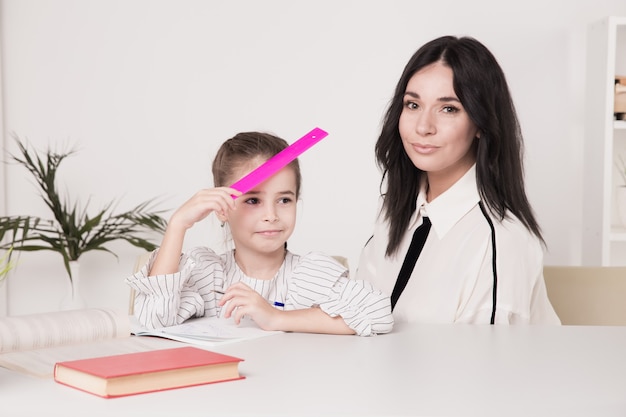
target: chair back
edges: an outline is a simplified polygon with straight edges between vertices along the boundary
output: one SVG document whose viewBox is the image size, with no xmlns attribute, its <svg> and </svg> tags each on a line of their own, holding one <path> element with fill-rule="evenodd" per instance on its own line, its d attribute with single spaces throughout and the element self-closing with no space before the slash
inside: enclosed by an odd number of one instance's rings
<svg viewBox="0 0 626 417">
<path fill-rule="evenodd" d="M 152 252 L 145 252 L 138 256 L 135 263 L 133 267 L 133 274 L 139 272 L 142 266 L 146 264 L 151 256 Z M 131 287 L 129 298 L 129 315 L 133 316 L 134 312 L 134 308 L 135 290 Z"/>
<path fill-rule="evenodd" d="M 626 266 L 606 266 L 602 267 L 580 266 L 544 266 L 544 275 L 548 296 L 563 325 L 626 325 Z"/>
</svg>

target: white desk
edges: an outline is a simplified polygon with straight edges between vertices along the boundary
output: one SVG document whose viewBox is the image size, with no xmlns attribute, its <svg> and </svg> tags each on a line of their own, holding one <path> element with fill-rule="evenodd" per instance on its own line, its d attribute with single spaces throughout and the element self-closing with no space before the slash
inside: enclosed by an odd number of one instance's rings
<svg viewBox="0 0 626 417">
<path fill-rule="evenodd" d="M 369 338 L 302 334 L 283 334 L 219 347 L 214 350 L 244 358 L 239 370 L 248 378 L 243 380 L 113 399 L 103 399 L 59 384 L 6 370 L 0 368 L 0 413 L 2 417 L 25 416 L 259 416 L 496 416 L 626 416 L 626 327 L 463 326 L 459 325 L 399 326 L 391 334 Z"/>
</svg>

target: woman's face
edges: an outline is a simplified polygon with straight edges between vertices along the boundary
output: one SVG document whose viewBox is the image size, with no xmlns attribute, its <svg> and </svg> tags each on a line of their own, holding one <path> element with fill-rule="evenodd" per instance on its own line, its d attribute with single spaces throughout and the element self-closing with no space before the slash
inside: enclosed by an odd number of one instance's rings
<svg viewBox="0 0 626 417">
<path fill-rule="evenodd" d="M 454 91 L 452 70 L 439 61 L 421 69 L 410 78 L 404 96 L 403 108 L 399 121 L 399 131 L 405 151 L 415 166 L 427 173 L 430 184 L 435 180 L 441 180 L 449 187 L 466 173 L 476 160 L 472 144 L 479 133 L 477 128 L 464 109 Z"/>
</svg>

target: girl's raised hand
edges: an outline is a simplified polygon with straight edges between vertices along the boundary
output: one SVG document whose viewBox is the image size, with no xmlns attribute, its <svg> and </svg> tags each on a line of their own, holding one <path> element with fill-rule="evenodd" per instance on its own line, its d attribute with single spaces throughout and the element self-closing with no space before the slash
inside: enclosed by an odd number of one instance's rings
<svg viewBox="0 0 626 417">
<path fill-rule="evenodd" d="M 279 330 L 274 325 L 281 311 L 275 308 L 271 305 L 262 296 L 245 284 L 238 282 L 228 288 L 218 304 L 225 309 L 224 317 L 228 318 L 232 316 L 236 324 L 239 324 L 243 316 L 249 316 L 262 330 Z"/>
<path fill-rule="evenodd" d="M 236 206 L 232 195 L 239 197 L 242 193 L 235 189 L 227 187 L 218 187 L 211 189 L 203 189 L 198 192 L 175 211 L 169 221 L 159 250 L 149 273 L 153 275 L 170 274 L 179 270 L 179 262 L 185 236 L 188 229 L 214 211 L 224 219 L 229 210 L 234 210 Z"/>
<path fill-rule="evenodd" d="M 242 193 L 235 189 L 228 187 L 218 187 L 210 189 L 203 189 L 198 192 L 175 211 L 170 220 L 170 224 L 174 223 L 185 229 L 189 229 L 197 222 L 203 219 L 212 212 L 216 212 L 220 216 L 225 217 L 228 211 L 235 209 L 235 202 L 231 195 L 239 197 Z"/>
</svg>

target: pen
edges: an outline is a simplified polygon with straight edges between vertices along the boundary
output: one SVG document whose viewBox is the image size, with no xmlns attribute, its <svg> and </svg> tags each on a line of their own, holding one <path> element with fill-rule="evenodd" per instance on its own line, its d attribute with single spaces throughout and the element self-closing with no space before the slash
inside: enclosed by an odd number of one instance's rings
<svg viewBox="0 0 626 417">
<path fill-rule="evenodd" d="M 278 301 L 274 301 L 273 304 L 274 306 L 279 307 L 284 307 L 284 303 Z M 213 289 L 212 292 L 223 295 L 225 294 L 224 292 L 219 290 Z"/>
</svg>

